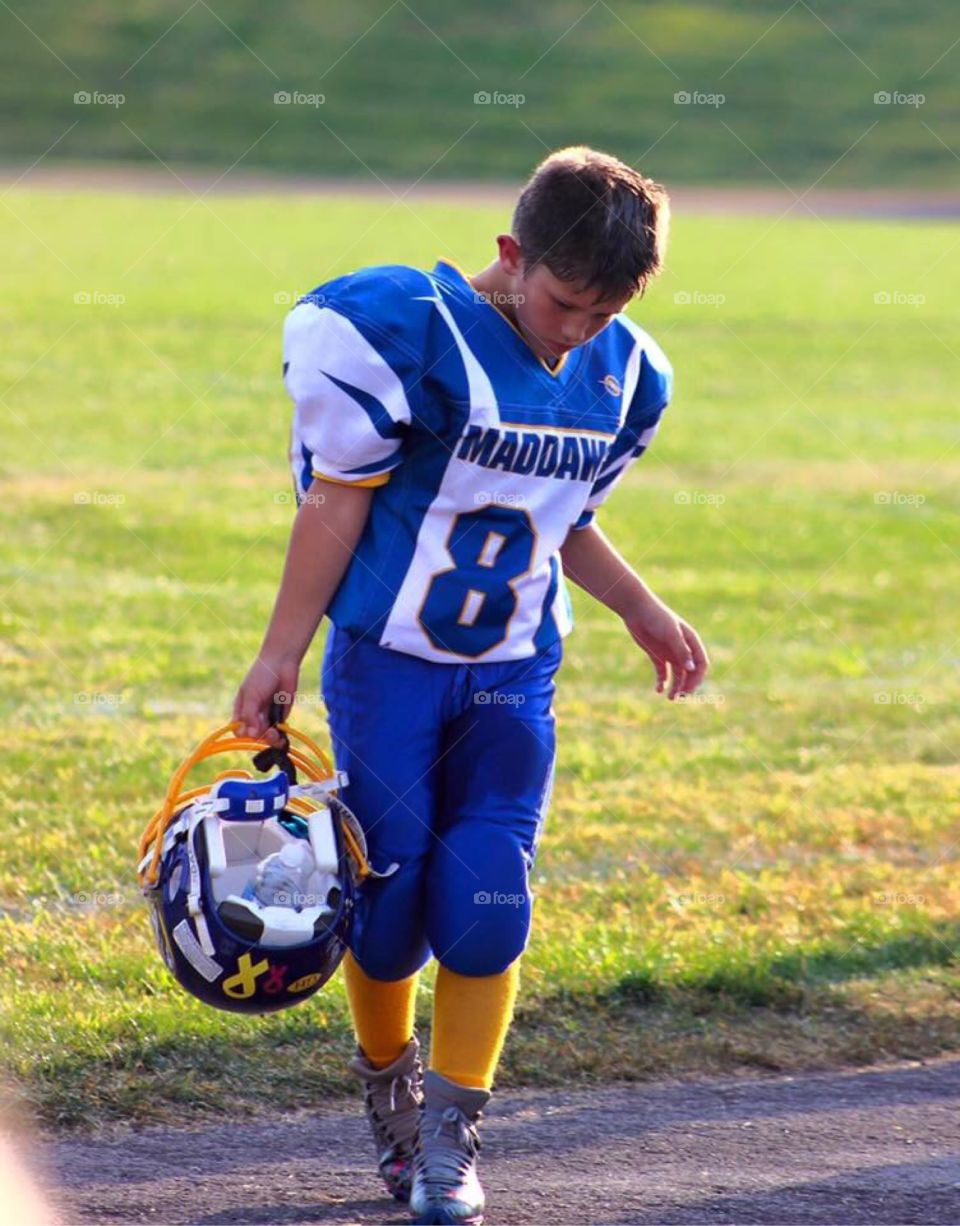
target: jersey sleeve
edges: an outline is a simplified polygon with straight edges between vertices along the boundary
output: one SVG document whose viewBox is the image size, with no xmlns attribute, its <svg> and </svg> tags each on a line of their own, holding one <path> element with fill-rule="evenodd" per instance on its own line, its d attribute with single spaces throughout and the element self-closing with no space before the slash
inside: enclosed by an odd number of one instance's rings
<svg viewBox="0 0 960 1226">
<path fill-rule="evenodd" d="M 632 381 L 634 390 L 621 426 L 599 469 L 581 515 L 573 525 L 574 530 L 585 528 L 593 521 L 596 511 L 606 500 L 627 471 L 647 449 L 658 432 L 662 416 L 672 396 L 673 388 L 673 370 L 659 346 L 646 337 L 646 344 L 639 343 L 632 358 L 635 368 L 633 372 L 628 371 L 627 388 Z"/>
<path fill-rule="evenodd" d="M 295 406 L 290 455 L 298 494 L 302 498 L 314 478 L 359 486 L 383 485 L 403 459 L 404 438 L 416 414 L 423 360 L 415 331 L 417 313 L 410 308 L 411 286 L 400 278 L 376 277 L 376 270 L 366 270 L 324 286 L 302 299 L 288 315 L 284 330 L 284 382 Z"/>
</svg>

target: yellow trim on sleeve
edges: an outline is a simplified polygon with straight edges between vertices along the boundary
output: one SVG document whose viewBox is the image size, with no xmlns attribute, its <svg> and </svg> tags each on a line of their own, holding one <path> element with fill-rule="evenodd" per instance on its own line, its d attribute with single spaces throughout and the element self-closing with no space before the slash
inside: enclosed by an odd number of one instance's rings
<svg viewBox="0 0 960 1226">
<path fill-rule="evenodd" d="M 317 471 L 312 469 L 312 476 L 317 479 L 334 484 L 359 488 L 372 488 L 382 486 L 390 480 L 391 473 L 389 472 L 363 479 L 354 481 L 343 480 Z"/>
</svg>

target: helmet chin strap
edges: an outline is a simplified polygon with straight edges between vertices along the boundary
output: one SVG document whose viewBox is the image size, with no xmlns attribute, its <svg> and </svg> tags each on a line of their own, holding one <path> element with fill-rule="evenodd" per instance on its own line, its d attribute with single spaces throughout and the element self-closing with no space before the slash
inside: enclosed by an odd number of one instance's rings
<svg viewBox="0 0 960 1226">
<path fill-rule="evenodd" d="M 347 783 L 346 776 L 334 770 L 327 755 L 312 739 L 284 723 L 275 725 L 283 737 L 283 746 L 271 746 L 263 740 L 242 736 L 242 722 L 236 721 L 219 728 L 201 741 L 174 772 L 161 807 L 148 824 L 140 840 L 138 873 L 143 890 L 156 886 L 167 832 L 185 806 L 207 794 L 210 786 L 183 790 L 188 773 L 203 761 L 218 754 L 255 751 L 254 764 L 262 772 L 279 765 L 295 787 L 298 769 L 313 783 L 327 783 L 332 790 Z M 341 820 L 341 829 L 359 880 L 375 874 L 368 860 L 364 841 L 358 825 Z M 308 792 L 292 801 L 294 811 L 306 814 L 323 802 Z M 284 709 L 275 704 L 270 715 L 282 715 Z M 338 812 L 347 813 L 341 805 Z"/>
<path fill-rule="evenodd" d="M 290 740 L 283 729 L 286 707 L 274 700 L 270 707 L 269 720 L 270 726 L 281 732 L 282 744 L 278 746 L 269 746 L 257 753 L 253 760 L 254 767 L 262 773 L 266 773 L 277 766 L 286 774 L 290 784 L 294 785 L 298 782 L 297 769 L 290 756 Z"/>
</svg>

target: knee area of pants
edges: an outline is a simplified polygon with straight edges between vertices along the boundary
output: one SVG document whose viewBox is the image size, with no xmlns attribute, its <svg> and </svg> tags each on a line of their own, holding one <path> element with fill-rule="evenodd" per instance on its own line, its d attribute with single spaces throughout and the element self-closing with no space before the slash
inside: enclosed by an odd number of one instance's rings
<svg viewBox="0 0 960 1226">
<path fill-rule="evenodd" d="M 372 979 L 387 982 L 395 982 L 408 978 L 421 970 L 430 957 L 430 948 L 425 944 L 419 951 L 409 951 L 399 956 L 388 951 L 362 950 L 352 950 L 354 958 L 366 976 Z"/>
<path fill-rule="evenodd" d="M 373 980 L 383 980 L 388 983 L 409 978 L 424 967 L 430 959 L 430 947 L 426 934 L 406 933 L 406 939 L 385 940 L 383 928 L 379 927 L 370 932 L 369 928 L 354 932 L 351 944 L 351 952 L 362 972 Z"/>
<path fill-rule="evenodd" d="M 508 948 L 491 949 L 489 945 L 479 945 L 475 948 L 452 949 L 449 954 L 439 959 L 440 965 L 446 969 L 462 976 L 478 978 L 501 974 L 524 952 L 526 941 L 519 945 L 515 944 Z"/>
<path fill-rule="evenodd" d="M 502 973 L 525 951 L 530 933 L 529 918 L 516 915 L 509 928 L 492 931 L 485 925 L 478 925 L 461 933 L 448 929 L 442 934 L 444 939 L 433 946 L 438 962 L 447 969 L 461 975 L 473 977 L 484 977 Z"/>
</svg>

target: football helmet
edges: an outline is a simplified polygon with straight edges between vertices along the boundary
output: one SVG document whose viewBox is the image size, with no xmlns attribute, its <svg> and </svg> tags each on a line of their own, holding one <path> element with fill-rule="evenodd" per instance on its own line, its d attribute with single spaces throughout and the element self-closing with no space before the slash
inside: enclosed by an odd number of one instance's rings
<svg viewBox="0 0 960 1226">
<path fill-rule="evenodd" d="M 204 739 L 173 773 L 162 805 L 144 831 L 139 844 L 138 881 L 146 898 L 160 955 L 178 982 L 200 1000 L 219 1009 L 250 1014 L 271 1013 L 305 1000 L 331 978 L 349 945 L 357 889 L 367 877 L 388 877 L 398 866 L 379 874 L 369 864 L 364 834 L 356 819 L 334 793 L 348 782 L 313 741 L 285 723 L 277 726 L 287 740 L 283 749 L 240 735 L 240 722 L 220 727 Z M 247 770 L 223 770 L 211 783 L 183 790 L 188 773 L 197 765 L 217 755 L 253 750 L 260 779 Z M 307 779 L 298 783 L 298 769 Z"/>
</svg>

